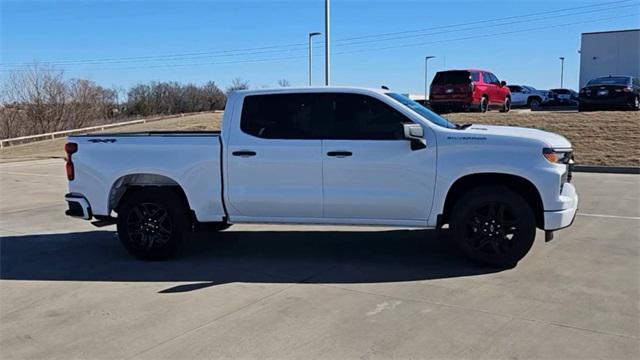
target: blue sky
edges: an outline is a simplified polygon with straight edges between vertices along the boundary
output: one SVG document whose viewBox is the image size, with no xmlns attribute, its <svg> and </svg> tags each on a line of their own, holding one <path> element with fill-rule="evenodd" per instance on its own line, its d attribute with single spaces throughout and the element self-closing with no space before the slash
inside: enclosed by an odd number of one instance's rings
<svg viewBox="0 0 640 360">
<path fill-rule="evenodd" d="M 212 79 L 225 88 L 235 76 L 248 80 L 252 87 L 276 86 L 278 79 L 286 79 L 293 85 L 307 85 L 307 32 L 324 31 L 324 0 L 274 1 L 21 1 L 1 0 L 1 30 L 0 77 L 6 76 L 9 70 L 31 61 L 52 62 L 69 77 L 88 78 L 108 87 L 127 87 L 140 82 L 173 80 L 201 84 Z M 429 62 L 430 79 L 435 71 L 447 68 L 487 68 L 506 82 L 528 84 L 541 88 L 558 87 L 560 74 L 559 56 L 565 56 L 565 84 L 576 89 L 578 83 L 580 34 L 586 32 L 634 28 L 640 27 L 639 0 L 577 1 L 521 0 L 499 1 L 350 1 L 332 0 L 332 84 L 378 87 L 383 84 L 399 91 L 422 94 L 424 84 L 424 55 L 437 56 Z M 323 37 L 316 37 L 314 80 L 317 85 L 323 83 Z M 544 15 L 523 16 L 542 12 L 552 12 Z"/>
</svg>

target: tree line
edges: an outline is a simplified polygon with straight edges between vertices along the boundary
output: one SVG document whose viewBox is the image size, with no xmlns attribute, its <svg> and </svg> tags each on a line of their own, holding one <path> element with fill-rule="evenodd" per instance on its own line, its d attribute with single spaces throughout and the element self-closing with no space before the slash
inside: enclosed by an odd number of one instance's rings
<svg viewBox="0 0 640 360">
<path fill-rule="evenodd" d="M 238 78 L 233 80 L 230 86 L 223 92 L 212 80 L 203 85 L 183 84 L 176 82 L 150 82 L 133 86 L 127 90 L 106 88 L 86 79 L 65 79 L 63 72 L 43 65 L 35 64 L 24 70 L 11 72 L 2 83 L 0 90 L 0 135 L 1 139 L 73 129 L 120 121 L 140 116 L 162 115 L 219 110 L 224 109 L 227 92 L 249 88 L 248 82 Z"/>
</svg>

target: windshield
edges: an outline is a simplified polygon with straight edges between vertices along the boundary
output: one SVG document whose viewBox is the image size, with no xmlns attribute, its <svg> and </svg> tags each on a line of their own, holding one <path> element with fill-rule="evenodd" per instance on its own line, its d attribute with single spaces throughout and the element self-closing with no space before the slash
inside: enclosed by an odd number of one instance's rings
<svg viewBox="0 0 640 360">
<path fill-rule="evenodd" d="M 602 78 L 598 78 L 590 80 L 587 84 L 588 85 L 599 85 L 618 84 L 625 85 L 629 83 L 629 78 L 627 77 L 604 77 Z"/>
<path fill-rule="evenodd" d="M 457 126 L 446 119 L 437 114 L 418 103 L 414 101 L 403 95 L 396 93 L 387 93 L 387 95 L 406 106 L 419 115 L 432 123 L 442 127 L 449 128 L 457 128 Z"/>
</svg>

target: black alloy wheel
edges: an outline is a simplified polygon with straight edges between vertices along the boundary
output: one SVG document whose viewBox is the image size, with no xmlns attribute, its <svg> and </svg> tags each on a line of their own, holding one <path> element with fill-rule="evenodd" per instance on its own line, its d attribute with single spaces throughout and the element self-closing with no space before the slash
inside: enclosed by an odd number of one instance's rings
<svg viewBox="0 0 640 360">
<path fill-rule="evenodd" d="M 150 187 L 132 191 L 131 195 L 126 195 L 118 209 L 117 229 L 120 240 L 129 253 L 138 258 L 146 260 L 165 260 L 177 254 L 183 242 L 191 231 L 192 223 L 190 219 L 189 207 L 184 198 L 174 188 Z"/>
<path fill-rule="evenodd" d="M 156 246 L 165 244 L 170 241 L 173 227 L 171 220 L 167 211 L 162 205 L 155 203 L 141 203 L 132 208 L 127 217 L 127 229 L 130 240 L 137 248 L 150 248 Z"/>
<path fill-rule="evenodd" d="M 494 187 L 480 187 L 472 190 L 462 196 L 453 207 L 450 224 L 455 241 L 467 257 L 482 265 L 494 267 L 512 267 L 527 254 L 534 242 L 536 229 L 536 220 L 532 209 L 525 199 L 517 193 L 505 187 L 496 186 Z"/>
</svg>

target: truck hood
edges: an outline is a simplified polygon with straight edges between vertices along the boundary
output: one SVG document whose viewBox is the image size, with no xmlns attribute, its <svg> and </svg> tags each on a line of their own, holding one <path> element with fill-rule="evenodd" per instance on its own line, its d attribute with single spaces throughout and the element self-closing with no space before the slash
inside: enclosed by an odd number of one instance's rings
<svg viewBox="0 0 640 360">
<path fill-rule="evenodd" d="M 569 149 L 572 147 L 570 142 L 563 136 L 553 133 L 535 129 L 518 127 L 506 126 L 484 125 L 474 125 L 466 129 L 477 134 L 503 136 L 518 137 L 522 138 L 535 139 L 547 144 L 549 147 L 557 149 Z"/>
</svg>

